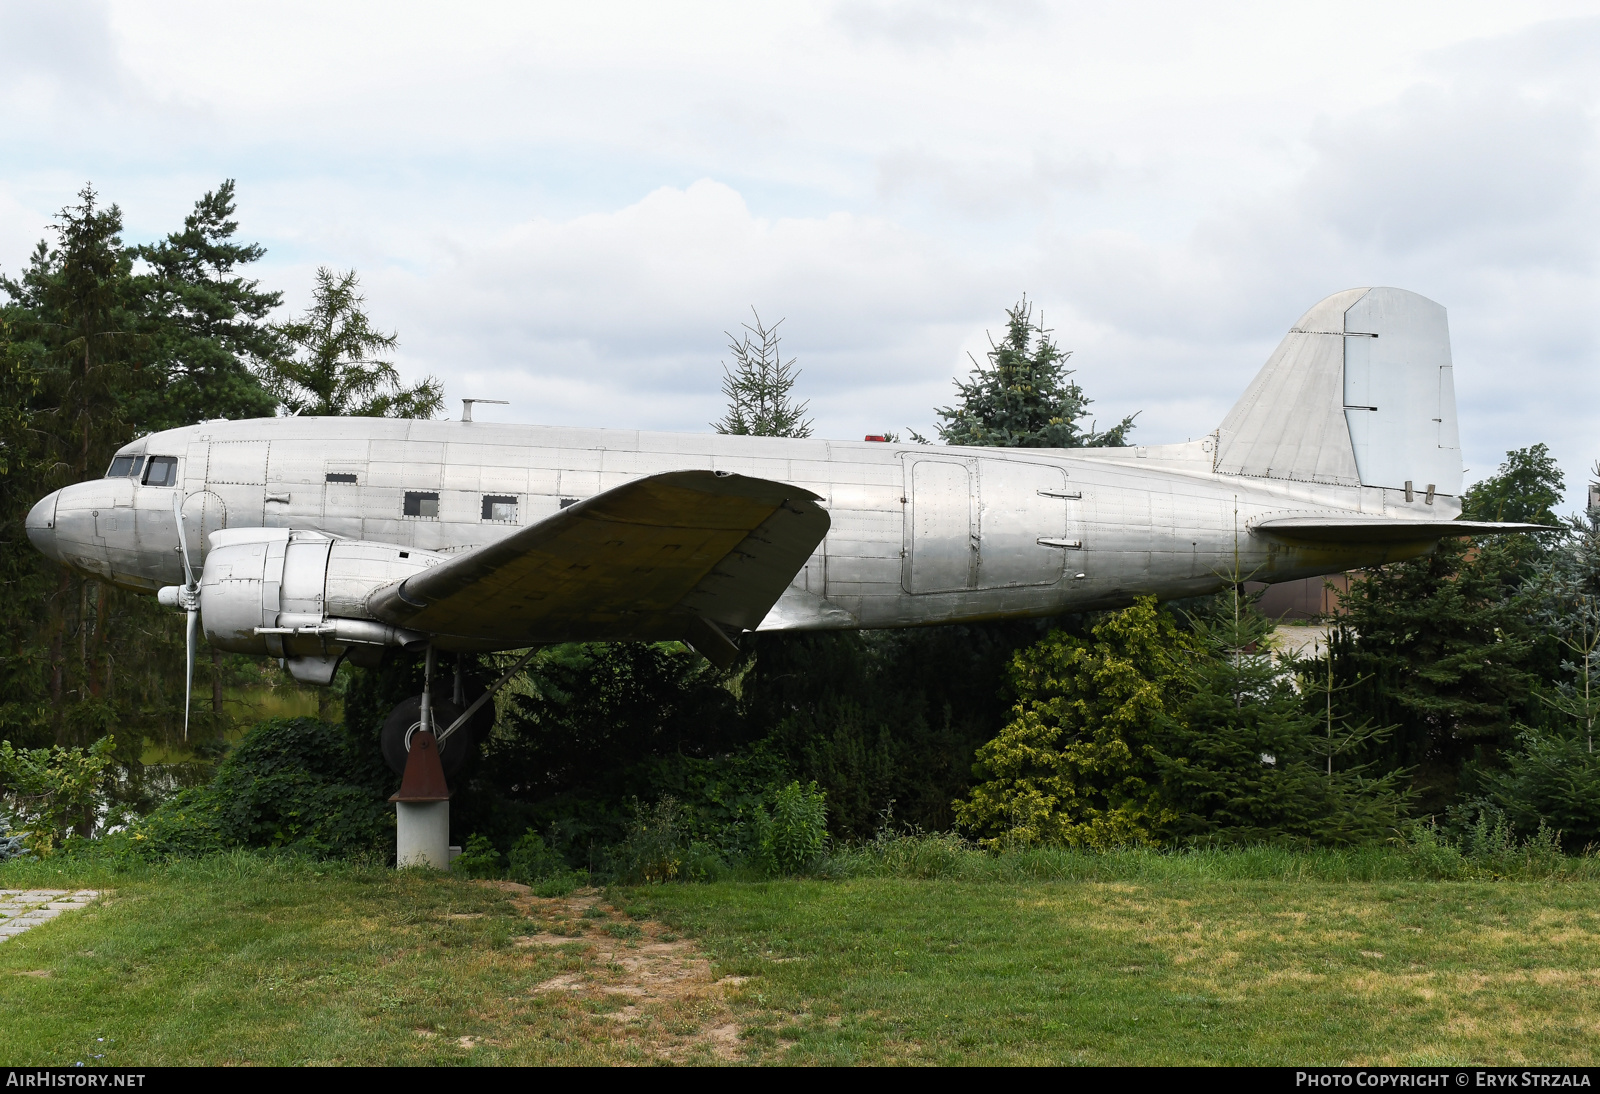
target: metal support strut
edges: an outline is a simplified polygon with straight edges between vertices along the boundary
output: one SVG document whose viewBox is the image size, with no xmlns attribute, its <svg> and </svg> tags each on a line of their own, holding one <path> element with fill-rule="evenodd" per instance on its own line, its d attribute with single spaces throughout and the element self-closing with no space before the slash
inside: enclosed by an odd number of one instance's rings
<svg viewBox="0 0 1600 1094">
<path fill-rule="evenodd" d="M 436 743 L 442 746 L 446 739 L 464 724 L 529 662 L 541 647 L 532 647 L 519 659 L 453 722 L 443 731 L 435 734 Z M 434 653 L 431 643 L 427 651 L 425 681 L 422 702 L 422 721 L 418 728 L 432 730 L 433 723 L 431 709 L 431 681 Z M 458 663 L 456 691 L 459 701 L 464 698 L 461 671 Z M 411 733 L 406 736 L 406 750 L 410 751 Z"/>
<path fill-rule="evenodd" d="M 419 730 L 431 733 L 435 730 L 432 709 L 431 683 L 435 664 L 435 650 L 431 640 L 426 648 L 424 686 L 421 701 Z M 406 748 L 409 752 L 409 738 Z"/>
</svg>

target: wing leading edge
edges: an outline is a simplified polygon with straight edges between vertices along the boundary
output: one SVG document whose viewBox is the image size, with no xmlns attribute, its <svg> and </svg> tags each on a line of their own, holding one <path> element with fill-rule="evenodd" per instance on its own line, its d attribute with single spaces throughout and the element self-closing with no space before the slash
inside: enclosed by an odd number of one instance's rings
<svg viewBox="0 0 1600 1094">
<path fill-rule="evenodd" d="M 814 493 L 792 485 L 723 472 L 679 470 L 633 481 L 575 504 L 508 537 L 376 591 L 367 603 L 374 617 L 436 635 L 444 646 L 506 649 L 543 643 L 632 639 L 686 641 L 719 665 L 731 662 L 738 650 L 729 636 L 757 627 L 829 530 L 830 518 Z"/>
</svg>

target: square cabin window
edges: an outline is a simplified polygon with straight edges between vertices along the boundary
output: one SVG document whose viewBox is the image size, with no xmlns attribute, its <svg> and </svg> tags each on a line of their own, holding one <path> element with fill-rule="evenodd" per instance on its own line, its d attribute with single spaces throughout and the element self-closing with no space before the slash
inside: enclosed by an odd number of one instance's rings
<svg viewBox="0 0 1600 1094">
<path fill-rule="evenodd" d="M 517 505 L 518 499 L 514 496 L 482 496 L 482 519 L 487 521 L 508 522 L 515 522 L 517 518 Z"/>
<path fill-rule="evenodd" d="M 415 517 L 427 519 L 438 519 L 439 513 L 439 494 L 435 492 L 421 492 L 407 491 L 404 498 L 404 515 L 408 517 Z"/>
<path fill-rule="evenodd" d="M 145 467 L 142 481 L 145 486 L 168 487 L 175 485 L 177 458 L 168 456 L 152 456 Z"/>
</svg>

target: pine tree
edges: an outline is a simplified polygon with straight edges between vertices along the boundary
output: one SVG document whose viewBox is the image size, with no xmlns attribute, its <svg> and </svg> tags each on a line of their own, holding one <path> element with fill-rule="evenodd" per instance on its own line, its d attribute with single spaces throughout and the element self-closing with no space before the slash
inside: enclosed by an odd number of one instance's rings
<svg viewBox="0 0 1600 1094">
<path fill-rule="evenodd" d="M 281 349 L 264 317 L 281 303 L 282 293 L 260 290 L 259 282 L 239 276 L 239 268 L 259 260 L 266 252 L 258 245 L 235 242 L 235 182 L 229 179 L 197 201 L 183 228 L 156 244 L 136 246 L 131 253 L 149 267 L 137 283 L 142 328 L 150 334 L 149 373 L 131 401 L 128 416 L 146 430 L 166 429 L 214 417 L 241 418 L 271 416 L 278 403 L 251 368 L 249 362 L 272 359 Z"/>
<path fill-rule="evenodd" d="M 1180 669 L 1196 648 L 1152 598 L 1141 598 L 1133 607 L 1104 616 L 1087 641 L 1058 631 L 1014 656 L 1010 681 L 1017 698 L 1010 721 L 993 740 L 978 749 L 974 774 L 980 781 L 965 800 L 955 803 L 957 822 L 983 836 L 985 844 L 1053 844 L 1099 848 L 1159 842 L 1161 832 L 1177 818 L 1162 797 L 1155 742 L 1180 696 Z"/>
<path fill-rule="evenodd" d="M 804 417 L 809 403 L 792 401 L 791 392 L 800 373 L 794 369 L 796 358 L 784 363 L 779 347 L 778 329 L 783 319 L 767 328 L 753 307 L 754 325 L 744 323 L 742 336 L 727 334 L 734 363 L 731 369 L 724 363 L 723 395 L 728 399 L 728 411 L 722 420 L 711 424 L 721 434 L 804 438 L 812 435 L 812 422 Z"/>
<path fill-rule="evenodd" d="M 1125 445 L 1135 417 L 1129 416 L 1107 431 L 1084 430 L 1077 424 L 1089 415 L 1090 402 L 1064 365 L 1071 353 L 1061 351 L 1051 339 L 1051 331 L 1033 321 L 1032 306 L 1025 298 L 1007 311 L 1006 333 L 998 344 L 991 340 L 988 368 L 975 361 L 970 382 L 955 381 L 960 399 L 958 406 L 938 409 L 937 414 L 946 421 L 936 429 L 946 444 L 959 445 L 1044 448 L 1117 447 Z"/>
<path fill-rule="evenodd" d="M 262 363 L 262 380 L 288 411 L 299 415 L 428 418 L 438 413 L 443 405 L 443 385 L 430 376 L 413 386 L 405 386 L 393 364 L 374 355 L 396 348 L 398 335 L 375 330 L 364 310 L 365 298 L 358 292 L 359 280 L 354 270 L 340 274 L 326 267 L 318 267 L 311 308 L 298 319 L 272 326 L 272 331 L 288 347 Z"/>
</svg>

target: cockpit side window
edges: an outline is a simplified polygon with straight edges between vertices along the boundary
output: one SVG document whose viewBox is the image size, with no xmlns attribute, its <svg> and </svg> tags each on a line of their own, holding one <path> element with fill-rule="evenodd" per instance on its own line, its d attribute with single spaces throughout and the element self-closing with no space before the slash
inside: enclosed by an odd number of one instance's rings
<svg viewBox="0 0 1600 1094">
<path fill-rule="evenodd" d="M 164 456 L 152 456 L 147 463 L 142 480 L 144 485 L 166 487 L 175 485 L 177 461 L 176 457 Z"/>
<path fill-rule="evenodd" d="M 118 455 L 112 460 L 105 477 L 110 478 L 117 478 L 126 477 L 132 473 L 134 457 L 129 455 Z"/>
</svg>

